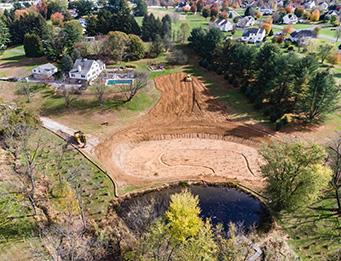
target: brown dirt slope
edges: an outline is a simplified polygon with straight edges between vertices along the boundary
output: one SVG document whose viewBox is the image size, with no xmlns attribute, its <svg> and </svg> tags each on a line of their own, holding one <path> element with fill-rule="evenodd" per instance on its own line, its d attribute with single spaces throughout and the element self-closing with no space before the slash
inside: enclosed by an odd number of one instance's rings
<svg viewBox="0 0 341 261">
<path fill-rule="evenodd" d="M 149 113 L 143 116 L 136 121 L 107 138 L 95 148 L 94 152 L 97 158 L 119 185 L 143 185 L 152 183 L 156 181 L 186 178 L 193 178 L 204 177 L 195 172 L 190 175 L 184 175 L 187 171 L 179 171 L 172 177 L 168 175 L 162 177 L 162 169 L 155 171 L 155 175 L 149 175 L 148 179 L 144 174 L 140 176 L 130 172 L 131 166 L 135 160 L 137 165 L 139 158 L 132 160 L 129 153 L 134 150 L 132 148 L 139 146 L 139 150 L 143 152 L 141 142 L 146 142 L 152 140 L 156 140 L 190 138 L 198 138 L 224 140 L 228 140 L 230 144 L 229 147 L 236 142 L 253 146 L 261 141 L 267 142 L 273 134 L 272 131 L 258 124 L 251 122 L 232 121 L 229 117 L 224 107 L 220 105 L 203 83 L 197 78 L 193 76 L 193 81 L 189 83 L 184 81 L 186 74 L 182 73 L 173 74 L 160 76 L 155 78 L 156 88 L 162 93 L 162 97 Z M 133 153 L 134 156 L 141 155 L 141 153 Z M 190 148 L 184 147 L 178 149 L 185 150 Z M 166 151 L 161 151 L 160 145 L 160 155 Z M 165 165 L 159 160 L 158 164 Z M 221 175 L 215 179 L 222 179 Z M 144 171 L 149 171 L 147 167 Z M 216 178 L 212 177 L 211 180 Z"/>
</svg>

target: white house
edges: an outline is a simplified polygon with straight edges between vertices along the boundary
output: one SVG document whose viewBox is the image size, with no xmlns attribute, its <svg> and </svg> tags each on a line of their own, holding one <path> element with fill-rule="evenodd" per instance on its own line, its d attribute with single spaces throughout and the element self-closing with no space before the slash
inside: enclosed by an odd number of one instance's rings
<svg viewBox="0 0 341 261">
<path fill-rule="evenodd" d="M 329 11 L 324 14 L 325 16 L 328 15 L 331 17 L 334 16 L 338 16 L 341 14 L 337 11 L 335 10 L 331 10 Z"/>
<path fill-rule="evenodd" d="M 77 17 L 77 15 L 78 15 L 76 10 L 74 9 L 69 9 L 67 10 L 73 18 Z"/>
<path fill-rule="evenodd" d="M 284 3 L 282 0 L 278 0 L 280 1 L 277 1 L 277 7 L 283 7 Z"/>
<path fill-rule="evenodd" d="M 260 28 L 251 28 L 253 29 L 245 30 L 241 38 L 242 41 L 254 43 L 258 42 L 262 42 L 265 36 L 265 30 Z"/>
<path fill-rule="evenodd" d="M 190 9 L 190 5 L 186 2 L 180 2 L 178 6 L 177 12 L 178 10 L 178 12 L 182 12 L 183 8 L 183 7 L 188 8 L 188 11 Z"/>
<path fill-rule="evenodd" d="M 312 9 L 315 5 L 315 1 L 313 0 L 312 1 L 308 1 L 303 3 L 303 5 L 304 5 L 306 9 Z"/>
<path fill-rule="evenodd" d="M 298 43 L 296 44 L 303 45 L 308 39 L 315 38 L 319 38 L 310 30 L 301 30 L 299 31 L 294 31 L 294 32 L 290 34 L 290 40 L 294 43 Z"/>
<path fill-rule="evenodd" d="M 80 59 L 77 59 L 74 64 L 74 68 L 69 72 L 69 77 L 73 79 L 88 81 L 92 81 L 96 79 L 105 68 L 105 64 L 101 61 L 100 60 L 94 61 L 96 60 L 88 60 L 84 58 Z"/>
<path fill-rule="evenodd" d="M 323 2 L 319 3 L 319 6 L 323 8 L 324 10 L 328 10 L 329 6 L 326 2 Z"/>
<path fill-rule="evenodd" d="M 237 24 L 235 25 L 240 28 L 253 27 L 255 23 L 255 19 L 251 16 L 247 16 L 239 20 Z"/>
<path fill-rule="evenodd" d="M 261 7 L 260 5 L 259 12 L 263 13 L 261 14 L 263 15 L 269 15 L 273 13 L 273 7 L 269 5 L 262 5 Z"/>
<path fill-rule="evenodd" d="M 298 19 L 296 15 L 292 14 L 288 14 L 284 16 L 283 19 L 283 23 L 286 24 L 296 24 L 298 21 Z"/>
<path fill-rule="evenodd" d="M 87 24 L 87 23 L 85 18 L 79 18 L 79 21 L 80 25 L 84 28 L 86 28 Z"/>
<path fill-rule="evenodd" d="M 229 17 L 235 18 L 236 17 L 240 17 L 240 15 L 235 11 L 234 10 L 230 10 L 229 13 Z"/>
<path fill-rule="evenodd" d="M 231 21 L 229 21 L 225 19 L 219 19 L 215 21 L 214 26 L 218 28 L 222 31 L 224 32 L 228 32 L 233 30 L 233 22 Z"/>
<path fill-rule="evenodd" d="M 33 74 L 33 77 L 36 79 L 45 79 L 49 78 L 55 74 L 58 70 L 56 66 L 55 66 L 50 63 L 46 63 L 48 64 L 44 64 L 37 67 L 32 70 Z"/>
</svg>

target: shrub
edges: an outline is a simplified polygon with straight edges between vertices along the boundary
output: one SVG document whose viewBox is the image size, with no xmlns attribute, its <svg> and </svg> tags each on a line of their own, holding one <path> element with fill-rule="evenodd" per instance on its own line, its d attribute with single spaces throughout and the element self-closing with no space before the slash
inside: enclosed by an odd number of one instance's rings
<svg viewBox="0 0 341 261">
<path fill-rule="evenodd" d="M 226 72 L 224 74 L 224 79 L 227 80 L 229 79 L 229 74 L 230 73 Z"/>
<path fill-rule="evenodd" d="M 246 79 L 242 84 L 241 88 L 240 89 L 241 92 L 244 93 L 245 93 L 248 87 L 249 83 Z"/>
<path fill-rule="evenodd" d="M 281 119 L 280 121 L 277 122 L 275 127 L 276 131 L 278 131 L 283 127 L 283 123 Z"/>
<path fill-rule="evenodd" d="M 257 99 L 254 105 L 255 109 L 260 110 L 262 108 L 263 104 L 263 99 L 261 98 L 257 98 Z"/>
<path fill-rule="evenodd" d="M 128 64 L 124 67 L 129 68 L 136 68 L 139 67 L 135 64 Z"/>
<path fill-rule="evenodd" d="M 274 123 L 277 121 L 278 117 L 277 112 L 276 111 L 272 111 L 270 114 L 270 120 L 273 124 Z"/>
<path fill-rule="evenodd" d="M 294 47 L 293 46 L 289 46 L 291 47 L 288 47 L 288 51 L 294 51 Z"/>
<path fill-rule="evenodd" d="M 290 41 L 285 41 L 284 44 L 284 45 L 287 49 L 290 45 Z"/>
<path fill-rule="evenodd" d="M 199 61 L 199 65 L 202 66 L 203 66 L 203 61 L 205 60 L 201 57 Z"/>
<path fill-rule="evenodd" d="M 265 117 L 266 116 L 270 116 L 270 115 L 272 111 L 272 107 L 267 107 L 264 112 Z"/>
<path fill-rule="evenodd" d="M 258 93 L 254 91 L 254 93 L 253 91 L 249 98 L 251 103 L 253 103 L 257 100 L 258 96 Z"/>
<path fill-rule="evenodd" d="M 211 71 L 213 69 L 213 65 L 212 64 L 208 64 L 207 69 L 207 70 Z"/>
<path fill-rule="evenodd" d="M 235 76 L 233 75 L 229 77 L 228 82 L 229 84 L 233 84 L 233 82 L 235 78 Z"/>
<path fill-rule="evenodd" d="M 219 66 L 219 64 L 214 63 L 212 66 L 212 70 L 217 71 L 217 70 Z"/>
<path fill-rule="evenodd" d="M 204 58 L 203 65 L 201 65 L 205 68 L 209 67 L 208 66 L 208 61 L 205 59 Z"/>
<path fill-rule="evenodd" d="M 252 94 L 253 92 L 253 91 L 252 87 L 251 87 L 247 88 L 247 89 L 245 93 L 245 96 L 249 98 Z"/>
<path fill-rule="evenodd" d="M 237 78 L 236 77 L 233 81 L 233 86 L 234 88 L 238 88 L 239 86 L 239 82 Z"/>
<path fill-rule="evenodd" d="M 187 60 L 187 55 L 184 54 L 183 51 L 179 50 L 174 50 L 172 53 L 167 56 L 167 62 L 172 65 L 182 65 L 186 64 L 188 59 Z"/>
<path fill-rule="evenodd" d="M 218 75 L 222 75 L 223 69 L 221 66 L 219 66 L 216 71 Z"/>
</svg>

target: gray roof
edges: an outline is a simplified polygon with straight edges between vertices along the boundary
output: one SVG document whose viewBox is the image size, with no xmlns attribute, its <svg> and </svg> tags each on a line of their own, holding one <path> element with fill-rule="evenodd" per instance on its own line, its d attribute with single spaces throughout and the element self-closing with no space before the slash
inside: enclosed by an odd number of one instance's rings
<svg viewBox="0 0 341 261">
<path fill-rule="evenodd" d="M 317 38 L 317 36 L 310 30 L 299 30 L 301 31 L 296 31 L 292 33 L 291 34 L 290 36 L 294 38 L 309 37 L 313 38 Z"/>
<path fill-rule="evenodd" d="M 264 29 L 256 28 L 251 28 L 253 29 L 245 30 L 242 36 L 243 37 L 249 37 L 251 33 L 252 34 L 257 34 L 255 35 L 263 33 Z"/>
<path fill-rule="evenodd" d="M 96 60 L 88 60 L 84 58 L 80 59 L 77 59 L 74 64 L 74 68 L 69 72 L 71 73 L 76 73 L 87 74 L 95 61 Z M 104 64 L 102 61 L 98 60 L 95 62 L 99 63 L 100 66 Z M 80 66 L 81 66 L 81 70 L 79 73 L 78 68 Z"/>
<path fill-rule="evenodd" d="M 50 63 L 46 63 L 48 64 L 44 64 L 39 66 L 33 69 L 38 69 L 48 71 L 57 69 L 58 68 Z"/>
<path fill-rule="evenodd" d="M 269 5 L 268 6 L 266 5 L 262 5 L 262 7 L 261 5 L 259 9 L 273 9 L 273 7 Z"/>
</svg>

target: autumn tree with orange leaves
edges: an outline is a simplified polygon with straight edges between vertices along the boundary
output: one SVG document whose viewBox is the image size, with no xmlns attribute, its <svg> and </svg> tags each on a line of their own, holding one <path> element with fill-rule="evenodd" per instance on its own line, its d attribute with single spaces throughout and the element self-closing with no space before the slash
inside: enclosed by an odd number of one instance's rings
<svg viewBox="0 0 341 261">
<path fill-rule="evenodd" d="M 316 9 L 311 13 L 310 20 L 313 22 L 317 22 L 319 20 L 320 16 L 320 11 L 317 9 Z"/>
</svg>

